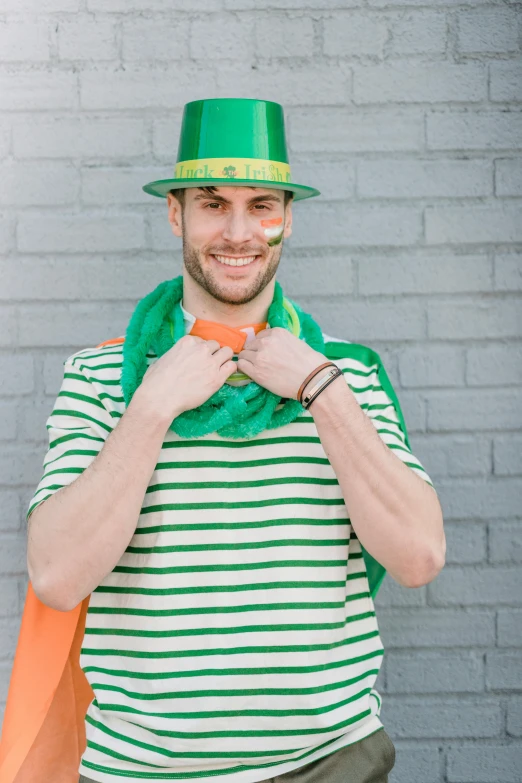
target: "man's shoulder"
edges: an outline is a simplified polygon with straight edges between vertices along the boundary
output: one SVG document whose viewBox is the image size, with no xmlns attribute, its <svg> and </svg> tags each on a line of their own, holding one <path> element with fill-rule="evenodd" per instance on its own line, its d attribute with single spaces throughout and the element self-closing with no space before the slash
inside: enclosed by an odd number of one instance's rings
<svg viewBox="0 0 522 783">
<path fill-rule="evenodd" d="M 110 361 L 112 365 L 121 364 L 123 357 L 123 347 L 125 339 L 124 336 L 107 340 L 93 347 L 83 348 L 67 357 L 64 363 L 68 363 L 76 367 L 82 366 L 89 369 L 95 369 L 101 365 L 103 365 L 106 360 Z"/>
<path fill-rule="evenodd" d="M 327 334 L 323 332 L 323 337 L 325 344 L 325 350 L 324 352 L 328 359 L 332 360 L 343 359 L 350 359 L 358 362 L 369 368 L 374 368 L 379 366 L 381 362 L 379 355 L 375 350 L 368 346 L 335 337 Z"/>
</svg>

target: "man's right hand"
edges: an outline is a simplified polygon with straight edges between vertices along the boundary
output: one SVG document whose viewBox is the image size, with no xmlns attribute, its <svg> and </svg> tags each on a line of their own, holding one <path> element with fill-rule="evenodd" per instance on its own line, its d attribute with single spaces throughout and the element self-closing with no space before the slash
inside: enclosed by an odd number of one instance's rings
<svg viewBox="0 0 522 783">
<path fill-rule="evenodd" d="M 185 335 L 170 349 L 147 369 L 142 382 L 136 392 L 142 400 L 146 400 L 148 407 L 152 410 L 156 410 L 160 418 L 166 417 L 170 422 L 183 412 L 198 407 L 211 397 L 237 369 L 237 365 L 231 358 L 234 354 L 232 349 L 228 345 L 221 348 L 217 340 L 206 340 L 194 335 Z"/>
</svg>

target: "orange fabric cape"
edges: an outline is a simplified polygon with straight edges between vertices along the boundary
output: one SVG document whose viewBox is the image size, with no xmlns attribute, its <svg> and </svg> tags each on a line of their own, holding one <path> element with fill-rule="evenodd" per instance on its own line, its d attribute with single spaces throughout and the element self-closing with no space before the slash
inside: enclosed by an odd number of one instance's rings
<svg viewBox="0 0 522 783">
<path fill-rule="evenodd" d="M 79 662 L 90 595 L 70 611 L 64 612 L 52 609 L 39 600 L 29 582 L 11 677 L 0 743 L 0 783 L 78 783 L 80 761 L 86 746 L 85 715 L 94 694 Z M 241 350 L 246 335 L 228 327 L 216 331 L 216 323 L 209 332 L 209 322 L 197 320 L 190 332 L 206 339 L 217 339 L 220 343 Z M 384 575 L 384 569 L 364 550 L 372 596 L 376 593 Z M 124 342 L 124 337 L 103 342 L 96 347 Z M 267 324 L 252 325 L 256 333 Z"/>
<path fill-rule="evenodd" d="M 40 602 L 29 582 L 6 706 L 0 750 L 0 783 L 78 783 L 80 758 L 86 746 L 85 715 L 94 694 L 79 664 L 80 650 L 83 639 L 89 596 L 70 612 L 57 611 Z"/>
</svg>

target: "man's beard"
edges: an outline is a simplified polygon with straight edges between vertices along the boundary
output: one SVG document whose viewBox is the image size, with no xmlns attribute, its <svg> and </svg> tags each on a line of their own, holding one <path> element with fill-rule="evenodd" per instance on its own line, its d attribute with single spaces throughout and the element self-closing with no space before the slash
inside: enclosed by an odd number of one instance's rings
<svg viewBox="0 0 522 783">
<path fill-rule="evenodd" d="M 211 270 L 201 265 L 199 252 L 190 245 L 183 229 L 183 256 L 184 264 L 189 275 L 196 282 L 215 299 L 223 303 L 239 305 L 246 304 L 258 296 L 270 282 L 276 273 L 282 252 L 283 242 L 273 248 L 268 248 L 268 255 L 265 248 L 250 249 L 240 253 L 236 249 L 220 247 L 211 249 L 219 255 L 263 255 L 255 263 L 260 263 L 260 271 L 255 279 L 248 282 L 237 279 L 234 288 L 232 284 L 232 279 L 229 287 L 221 285 L 214 277 Z"/>
</svg>

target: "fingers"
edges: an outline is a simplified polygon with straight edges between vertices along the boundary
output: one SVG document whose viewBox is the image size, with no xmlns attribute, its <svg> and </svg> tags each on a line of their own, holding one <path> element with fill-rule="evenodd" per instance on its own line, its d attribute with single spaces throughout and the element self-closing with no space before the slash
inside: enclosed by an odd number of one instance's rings
<svg viewBox="0 0 522 783">
<path fill-rule="evenodd" d="M 219 342 L 215 340 L 207 340 L 197 335 L 188 334 L 183 336 L 178 342 L 182 342 L 183 340 L 190 339 L 192 342 L 204 344 L 210 348 L 212 353 L 213 353 L 220 348 Z"/>
<path fill-rule="evenodd" d="M 229 360 L 224 363 L 220 368 L 220 374 L 223 379 L 223 383 L 232 375 L 237 371 L 237 367 L 235 361 Z"/>
<path fill-rule="evenodd" d="M 250 342 L 242 349 L 241 353 L 243 353 L 247 350 L 248 351 L 256 352 L 262 350 L 263 346 L 262 342 L 255 339 Z"/>
<path fill-rule="evenodd" d="M 234 354 L 233 349 L 229 346 L 222 346 L 214 355 L 219 358 L 220 363 L 230 359 Z M 235 368 L 235 362 L 233 362 L 234 366 Z"/>
<path fill-rule="evenodd" d="M 243 373 L 250 375 L 250 372 L 254 369 L 255 365 L 247 360 L 239 360 L 237 364 L 237 368 L 236 368 L 238 372 Z"/>
<path fill-rule="evenodd" d="M 220 343 L 216 340 L 208 340 L 207 343 L 211 349 L 211 353 L 215 353 L 217 351 L 221 350 L 221 348 Z"/>
<path fill-rule="evenodd" d="M 256 352 L 250 349 L 247 350 L 243 349 L 240 354 L 239 357 L 240 360 L 245 360 L 250 362 L 253 363 L 254 361 L 255 356 Z"/>
</svg>

